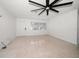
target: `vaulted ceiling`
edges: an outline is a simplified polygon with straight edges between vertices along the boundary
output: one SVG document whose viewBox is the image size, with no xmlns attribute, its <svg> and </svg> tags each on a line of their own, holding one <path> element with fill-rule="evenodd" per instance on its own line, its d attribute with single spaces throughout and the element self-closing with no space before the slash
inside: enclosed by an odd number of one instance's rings
<svg viewBox="0 0 79 59">
<path fill-rule="evenodd" d="M 63 0 L 60 2 L 59 3 L 69 2 L 74 1 L 74 2 L 72 6 L 70 5 L 71 6 L 66 6 L 55 8 L 61 12 L 58 14 L 59 13 L 56 13 L 52 11 L 51 10 L 49 16 L 46 15 L 46 12 L 42 13 L 44 14 L 39 15 L 37 14 L 41 12 L 41 10 L 36 12 L 31 12 L 31 10 L 37 9 L 42 7 L 35 6 L 29 3 L 28 0 L 0 0 L 0 5 L 7 10 L 12 14 L 17 17 L 19 18 L 23 18 L 34 19 L 46 19 L 52 17 L 58 16 L 58 15 L 62 13 L 65 13 L 71 11 L 73 9 L 77 8 L 78 4 L 78 0 Z M 45 5 L 45 1 L 47 0 L 31 0 L 37 2 L 41 4 Z M 50 3 L 53 1 L 55 0 L 50 0 Z"/>
</svg>

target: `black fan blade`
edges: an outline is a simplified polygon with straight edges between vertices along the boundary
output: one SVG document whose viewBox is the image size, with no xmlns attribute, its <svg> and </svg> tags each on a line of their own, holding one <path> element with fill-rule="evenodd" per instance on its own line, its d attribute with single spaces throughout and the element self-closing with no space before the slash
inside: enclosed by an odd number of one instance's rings
<svg viewBox="0 0 79 59">
<path fill-rule="evenodd" d="M 43 5 L 33 1 L 29 0 L 29 2 L 30 2 L 43 7 L 47 7 Z"/>
<path fill-rule="evenodd" d="M 49 0 L 46 0 L 46 7 L 50 6 L 49 5 Z"/>
<path fill-rule="evenodd" d="M 57 13 L 59 13 L 59 11 L 51 8 L 50 10 L 55 11 Z"/>
<path fill-rule="evenodd" d="M 47 15 L 49 15 L 49 9 L 46 10 Z"/>
<path fill-rule="evenodd" d="M 51 6 L 58 2 L 60 0 L 55 0 L 49 5 Z"/>
<path fill-rule="evenodd" d="M 57 7 L 62 6 L 69 5 L 73 3 L 73 0 L 72 2 L 64 3 L 56 5 L 51 6 L 53 7 Z"/>
<path fill-rule="evenodd" d="M 35 11 L 41 10 L 45 8 L 41 8 L 39 9 L 31 10 L 32 12 Z"/>
<path fill-rule="evenodd" d="M 39 13 L 39 15 L 43 13 L 46 9 L 46 7 L 44 10 Z"/>
</svg>

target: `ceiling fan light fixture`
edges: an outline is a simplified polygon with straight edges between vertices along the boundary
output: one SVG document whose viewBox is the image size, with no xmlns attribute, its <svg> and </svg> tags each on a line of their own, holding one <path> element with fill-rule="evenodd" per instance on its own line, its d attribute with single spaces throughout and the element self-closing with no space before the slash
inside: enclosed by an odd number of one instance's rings
<svg viewBox="0 0 79 59">
<path fill-rule="evenodd" d="M 51 4 L 49 4 L 50 0 L 46 0 L 46 5 L 41 4 L 39 3 L 29 0 L 29 2 L 37 5 L 43 7 L 39 9 L 36 9 L 31 11 L 38 11 L 38 10 L 43 10 L 38 15 L 41 15 L 44 11 L 46 11 L 47 17 L 49 15 L 49 12 L 50 10 L 56 12 L 56 13 L 59 13 L 59 11 L 58 10 L 54 9 L 55 7 L 66 6 L 66 5 L 71 5 L 73 3 L 73 1 L 70 2 L 62 3 L 61 4 L 56 4 L 57 3 L 60 2 L 60 0 L 55 0 Z M 61 0 L 62 2 L 63 0 Z M 56 4 L 56 5 L 55 4 Z"/>
</svg>

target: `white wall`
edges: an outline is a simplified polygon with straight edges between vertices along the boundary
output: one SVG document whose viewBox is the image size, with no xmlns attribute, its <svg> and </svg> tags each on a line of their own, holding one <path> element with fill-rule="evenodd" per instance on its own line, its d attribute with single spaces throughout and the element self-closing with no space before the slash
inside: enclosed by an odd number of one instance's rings
<svg viewBox="0 0 79 59">
<path fill-rule="evenodd" d="M 77 19 L 78 17 L 77 24 L 77 41 L 79 46 L 79 7 L 78 9 L 78 14 Z"/>
<path fill-rule="evenodd" d="M 6 10 L 5 12 L 5 8 L 4 10 L 1 6 L 0 9 L 0 17 L 1 15 L 0 19 L 0 49 L 3 45 L 1 43 L 2 41 L 6 46 L 9 42 L 10 44 L 10 41 L 14 40 L 16 36 L 16 29 L 15 25 L 16 27 L 16 22 L 14 17 L 12 17 Z"/>
<path fill-rule="evenodd" d="M 29 19 L 26 19 L 18 18 L 16 24 L 17 24 L 16 29 L 16 35 L 19 36 L 23 36 L 36 35 L 42 35 L 47 34 L 47 30 L 35 30 L 37 31 L 33 30 L 32 29 L 31 22 L 42 22 L 46 23 L 46 21 L 40 20 L 35 20 L 31 19 L 33 20 Z M 25 26 L 27 29 L 25 31 Z"/>
<path fill-rule="evenodd" d="M 77 10 L 71 10 L 70 12 L 66 13 L 60 15 L 55 18 L 53 18 L 49 21 L 48 25 L 48 29 L 49 35 L 52 35 L 53 36 L 61 39 L 69 42 L 75 44 L 77 44 Z"/>
</svg>

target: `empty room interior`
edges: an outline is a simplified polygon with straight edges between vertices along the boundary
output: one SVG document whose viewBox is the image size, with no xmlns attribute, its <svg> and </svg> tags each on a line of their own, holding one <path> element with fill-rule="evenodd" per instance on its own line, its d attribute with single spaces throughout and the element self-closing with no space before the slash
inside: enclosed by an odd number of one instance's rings
<svg viewBox="0 0 79 59">
<path fill-rule="evenodd" d="M 0 58 L 79 58 L 79 34 L 78 36 L 79 30 L 78 22 L 79 18 L 79 1 L 77 0 L 0 0 Z"/>
</svg>

